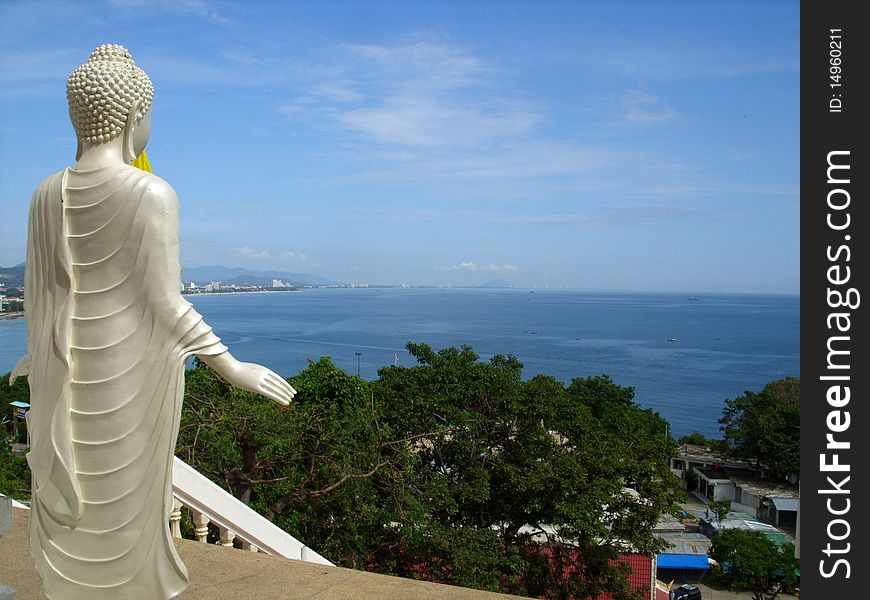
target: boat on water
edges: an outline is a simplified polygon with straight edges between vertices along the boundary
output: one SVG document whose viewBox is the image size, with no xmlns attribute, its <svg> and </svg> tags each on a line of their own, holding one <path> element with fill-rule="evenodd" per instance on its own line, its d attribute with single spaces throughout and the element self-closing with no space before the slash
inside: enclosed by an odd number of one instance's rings
<svg viewBox="0 0 870 600">
<path fill-rule="evenodd" d="M 677 340 L 678 339 L 674 337 L 670 337 L 666 339 L 668 340 L 666 341 L 671 342 L 676 342 Z"/>
</svg>

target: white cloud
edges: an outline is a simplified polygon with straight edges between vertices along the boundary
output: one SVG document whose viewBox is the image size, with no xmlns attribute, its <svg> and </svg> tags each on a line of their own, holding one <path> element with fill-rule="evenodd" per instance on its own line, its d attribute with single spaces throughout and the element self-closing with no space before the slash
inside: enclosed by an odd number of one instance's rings
<svg viewBox="0 0 870 600">
<path fill-rule="evenodd" d="M 513 137 L 530 131 L 543 121 L 543 116 L 519 104 L 512 106 L 508 103 L 486 108 L 469 105 L 456 101 L 412 94 L 388 97 L 380 106 L 351 110 L 335 116 L 339 122 L 377 142 L 384 143 L 423 146 L 473 146 L 494 138 Z"/>
<path fill-rule="evenodd" d="M 188 14 L 206 18 L 222 24 L 230 23 L 228 19 L 213 8 L 213 4 L 204 0 L 109 0 L 110 5 L 119 9 L 135 11 L 148 11 L 148 13 L 163 12 L 178 14 Z"/>
<path fill-rule="evenodd" d="M 397 46 L 347 45 L 341 47 L 349 61 L 339 69 L 321 71 L 319 79 L 307 86 L 304 94 L 280 105 L 278 111 L 295 119 L 314 112 L 320 123 L 331 121 L 347 131 L 355 133 L 361 142 L 423 148 L 436 147 L 475 147 L 485 142 L 514 138 L 534 131 L 546 119 L 543 111 L 532 103 L 518 98 L 498 83 L 496 71 L 471 54 L 466 48 L 440 43 L 421 42 Z"/>
<path fill-rule="evenodd" d="M 284 262 L 294 264 L 300 266 L 315 267 L 319 267 L 321 264 L 313 260 L 304 253 L 291 251 L 284 251 L 279 254 L 279 259 Z"/>
<path fill-rule="evenodd" d="M 280 259 L 282 260 L 294 262 L 303 262 L 307 261 L 307 256 L 303 253 L 299 253 L 291 251 L 285 251 L 280 253 Z"/>
<path fill-rule="evenodd" d="M 491 70 L 465 48 L 448 44 L 428 42 L 417 42 L 398 46 L 356 45 L 346 45 L 342 47 L 356 58 L 376 66 L 379 70 L 383 71 L 383 82 L 394 88 L 404 87 L 412 83 L 416 85 L 426 85 L 434 89 L 449 89 L 471 84 L 479 84 L 482 77 Z"/>
<path fill-rule="evenodd" d="M 344 103 L 364 100 L 365 96 L 357 90 L 353 89 L 355 83 L 351 81 L 334 81 L 332 82 L 325 82 L 316 84 L 310 88 L 309 92 L 314 96 L 318 96 L 331 101 Z"/>
<path fill-rule="evenodd" d="M 452 269 L 457 270 L 482 271 L 503 272 L 514 272 L 518 271 L 518 266 L 513 264 L 507 264 L 497 265 L 492 263 L 479 265 L 472 261 L 465 261 L 452 266 Z"/>
<path fill-rule="evenodd" d="M 666 106 L 661 105 L 658 97 L 638 90 L 634 90 L 624 95 L 623 99 L 623 104 L 625 111 L 623 119 L 630 123 L 641 124 L 653 124 L 662 123 L 674 119 L 677 115 L 676 111 Z"/>
<path fill-rule="evenodd" d="M 258 260 L 267 260 L 271 258 L 270 252 L 263 250 L 253 249 L 247 246 L 236 248 L 236 256 Z"/>
</svg>

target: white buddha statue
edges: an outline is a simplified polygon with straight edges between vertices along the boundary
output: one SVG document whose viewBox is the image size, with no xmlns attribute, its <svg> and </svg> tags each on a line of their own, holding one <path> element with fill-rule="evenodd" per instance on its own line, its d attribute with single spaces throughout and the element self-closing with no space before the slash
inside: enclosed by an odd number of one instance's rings
<svg viewBox="0 0 870 600">
<path fill-rule="evenodd" d="M 198 356 L 230 383 L 287 405 L 296 392 L 285 380 L 265 367 L 237 361 L 180 292 L 178 199 L 163 179 L 129 165 L 148 142 L 153 91 L 151 82 L 122 45 L 102 45 L 68 79 L 67 95 L 78 144 L 76 165 L 46 179 L 34 194 L 30 212 L 25 284 L 29 353 L 14 369 L 12 376 L 29 375 L 32 408 L 27 417 L 31 448 L 27 456 L 33 475 L 30 547 L 48 596 L 57 599 L 162 599 L 176 596 L 186 589 L 188 578 L 169 533 L 173 453 L 178 431 L 184 384 L 184 363 L 190 355 Z"/>
</svg>

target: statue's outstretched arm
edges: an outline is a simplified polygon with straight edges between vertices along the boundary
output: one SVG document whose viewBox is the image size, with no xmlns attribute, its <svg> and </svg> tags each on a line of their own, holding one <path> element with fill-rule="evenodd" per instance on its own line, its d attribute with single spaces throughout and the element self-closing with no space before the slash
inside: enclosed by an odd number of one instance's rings
<svg viewBox="0 0 870 600">
<path fill-rule="evenodd" d="M 167 276 L 165 280 L 173 282 L 171 291 L 167 288 L 167 301 L 183 303 L 185 307 L 192 308 L 181 296 L 181 270 L 179 256 L 179 237 L 178 200 L 174 190 L 165 181 L 151 175 L 146 194 L 145 204 L 152 209 L 154 237 L 157 241 L 151 253 L 162 253 Z M 288 405 L 296 392 L 283 378 L 268 368 L 256 364 L 240 362 L 231 355 L 220 342 L 219 338 L 213 336 L 215 344 L 219 344 L 224 351 L 215 352 L 215 345 L 210 345 L 210 351 L 192 352 L 229 383 L 236 387 L 262 395 L 275 401 L 282 405 Z M 212 329 L 204 323 L 196 312 L 192 311 L 200 320 L 198 327 L 203 328 L 210 335 Z"/>
<path fill-rule="evenodd" d="M 198 357 L 233 386 L 263 395 L 283 405 L 288 405 L 296 391 L 287 381 L 271 370 L 258 364 L 240 362 L 231 355 L 229 350 L 218 355 L 202 355 Z"/>
<path fill-rule="evenodd" d="M 12 386 L 19 376 L 25 377 L 30 374 L 31 359 L 29 353 L 20 359 L 11 372 L 9 378 L 9 385 Z"/>
</svg>

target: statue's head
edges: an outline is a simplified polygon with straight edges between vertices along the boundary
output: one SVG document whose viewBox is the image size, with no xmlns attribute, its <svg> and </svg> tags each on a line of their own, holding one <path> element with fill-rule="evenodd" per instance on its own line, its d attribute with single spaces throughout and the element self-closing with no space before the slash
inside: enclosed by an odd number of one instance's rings
<svg viewBox="0 0 870 600">
<path fill-rule="evenodd" d="M 153 97 L 153 86 L 147 74 L 135 64 L 131 55 L 122 45 L 104 44 L 95 49 L 87 62 L 73 71 L 67 82 L 67 95 L 70 116 L 79 142 L 77 158 L 81 156 L 84 144 L 96 145 L 105 143 L 124 135 L 124 153 L 134 159 L 144 147 L 149 127 L 150 110 Z M 134 135 L 134 131 L 141 123 L 140 135 Z"/>
</svg>

